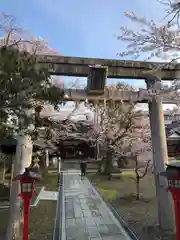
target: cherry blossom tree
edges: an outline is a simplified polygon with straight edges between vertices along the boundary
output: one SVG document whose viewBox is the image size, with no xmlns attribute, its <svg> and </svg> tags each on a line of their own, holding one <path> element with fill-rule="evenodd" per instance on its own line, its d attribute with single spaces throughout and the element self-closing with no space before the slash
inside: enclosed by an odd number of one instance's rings
<svg viewBox="0 0 180 240">
<path fill-rule="evenodd" d="M 140 118 L 142 119 L 138 118 L 138 122 L 136 119 L 135 122 L 134 127 L 131 134 L 127 138 L 125 143 L 127 144 L 124 152 L 125 156 L 129 157 L 135 161 L 135 169 L 134 167 L 135 176 L 134 178 L 131 179 L 135 180 L 136 186 L 136 199 L 139 200 L 140 198 L 140 182 L 147 174 L 152 161 L 152 159 L 147 159 L 143 161 L 141 160 L 140 162 L 139 156 L 144 153 L 152 152 L 151 139 L 151 135 L 149 123 L 145 120 L 143 116 Z M 126 150 L 129 148 L 129 151 Z"/>
<path fill-rule="evenodd" d="M 159 23 L 155 22 L 156 21 L 146 19 L 146 17 L 141 17 L 137 16 L 134 12 L 125 12 L 125 16 L 132 22 L 137 24 L 138 28 L 136 31 L 132 27 L 122 26 L 120 28 L 121 33 L 115 37 L 118 39 L 127 43 L 126 50 L 118 54 L 119 56 L 124 57 L 130 56 L 137 60 L 140 56 L 144 57 L 146 61 L 154 59 L 163 61 L 163 63 L 157 64 L 157 62 L 151 63 L 152 70 L 147 71 L 147 78 L 152 78 L 153 80 L 155 75 L 156 76 L 156 72 L 160 70 L 164 67 L 172 68 L 178 63 L 180 56 L 179 52 L 180 48 L 180 30 L 178 22 L 179 16 L 179 1 L 172 1 L 167 0 L 160 2 L 165 5 L 167 14 L 163 22 Z M 155 84 L 151 86 L 148 90 L 140 90 L 139 92 L 142 97 L 149 95 L 149 102 L 154 98 L 159 99 L 164 93 L 168 94 L 168 98 L 173 100 L 177 102 L 177 105 L 179 105 L 180 94 L 179 90 L 180 82 L 178 78 L 173 80 L 171 86 L 164 85 L 156 78 L 157 80 Z M 171 113 L 174 114 L 177 108 L 176 107 Z"/>
<path fill-rule="evenodd" d="M 127 42 L 127 50 L 118 54 L 123 57 L 131 55 L 136 59 L 141 56 L 145 54 L 148 60 L 154 57 L 161 58 L 159 59 L 167 60 L 171 59 L 171 62 L 176 63 L 178 56 L 177 50 L 179 50 L 180 34 L 180 29 L 175 26 L 167 23 L 163 23 L 159 24 L 152 20 L 148 20 L 144 17 L 138 17 L 134 12 L 130 13 L 126 12 L 125 15 L 127 18 L 136 23 L 140 26 L 138 30 L 139 31 L 135 31 L 129 27 L 124 26 L 120 27 L 121 33 L 120 35 L 116 36 L 118 40 L 121 40 Z"/>
<path fill-rule="evenodd" d="M 97 102 L 91 106 L 91 110 L 98 116 L 96 126 L 97 124 L 97 133 L 96 140 L 99 146 L 101 154 L 103 157 L 102 166 L 104 174 L 108 176 L 109 179 L 111 179 L 111 175 L 113 168 L 113 161 L 119 156 L 120 152 L 119 146 L 121 145 L 123 141 L 132 129 L 132 122 L 133 118 L 136 114 L 134 110 L 134 104 L 132 103 L 127 104 L 122 102 L 117 102 L 113 100 L 104 100 L 104 102 Z M 109 91 L 114 91 L 114 89 L 119 90 L 123 90 L 123 84 L 108 86 L 107 89 Z M 124 86 L 126 88 L 129 86 Z"/>
<path fill-rule="evenodd" d="M 168 17 L 168 23 L 169 25 L 173 23 L 171 22 L 175 22 L 179 25 L 180 8 L 180 1 L 178 0 L 157 0 L 160 4 L 164 5 L 166 14 L 165 17 L 166 20 Z"/>
</svg>

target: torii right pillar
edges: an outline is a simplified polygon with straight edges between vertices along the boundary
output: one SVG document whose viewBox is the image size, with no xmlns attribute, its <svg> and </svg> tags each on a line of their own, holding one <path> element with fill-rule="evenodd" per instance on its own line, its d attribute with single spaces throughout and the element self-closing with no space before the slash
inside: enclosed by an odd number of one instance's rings
<svg viewBox="0 0 180 240">
<path fill-rule="evenodd" d="M 168 157 L 166 137 L 164 120 L 163 105 L 160 97 L 157 99 L 153 99 L 149 104 L 149 115 L 151 132 L 152 146 L 153 155 L 154 173 L 156 192 L 158 212 L 159 223 L 162 230 L 169 231 L 174 231 L 175 227 L 174 222 L 173 211 L 171 199 L 169 194 L 167 190 L 167 181 L 168 180 L 158 174 L 165 171 L 165 164 L 168 163 Z M 161 81 L 161 79 L 154 77 L 150 77 L 146 79 L 147 88 L 152 88 L 157 81 Z"/>
</svg>

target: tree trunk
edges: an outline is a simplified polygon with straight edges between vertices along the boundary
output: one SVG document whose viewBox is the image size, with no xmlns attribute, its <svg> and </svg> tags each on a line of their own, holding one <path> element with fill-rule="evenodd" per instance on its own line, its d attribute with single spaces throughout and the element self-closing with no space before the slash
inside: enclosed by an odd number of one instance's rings
<svg viewBox="0 0 180 240">
<path fill-rule="evenodd" d="M 110 174 L 108 173 L 112 170 L 110 170 L 111 166 L 111 160 L 107 158 L 106 159 L 104 163 L 104 173 L 106 174 Z"/>
<path fill-rule="evenodd" d="M 140 180 L 139 176 L 136 176 L 136 200 L 139 200 L 140 198 Z"/>
<path fill-rule="evenodd" d="M 6 234 L 6 240 L 22 240 L 22 235 L 23 209 L 23 205 L 21 200 L 18 196 L 18 195 L 20 191 L 20 187 L 19 182 L 13 182 L 12 185 L 10 193 L 10 202 L 9 215 L 9 219 L 8 226 Z M 32 142 L 30 136 L 24 135 L 20 135 L 17 140 L 16 155 L 14 159 L 14 172 L 13 177 L 24 172 L 26 167 L 28 167 L 31 165 L 32 157 Z"/>
<path fill-rule="evenodd" d="M 46 165 L 46 157 L 44 156 L 40 156 L 39 159 L 39 164 L 41 169 L 46 169 L 47 168 Z"/>
<path fill-rule="evenodd" d="M 6 162 L 4 162 L 3 167 L 3 172 L 2 177 L 3 183 L 5 181 L 6 167 Z"/>
<path fill-rule="evenodd" d="M 14 168 L 14 164 L 13 159 L 12 157 L 11 171 L 11 174 L 9 182 L 9 185 L 10 189 L 11 189 L 13 181 Z"/>
<path fill-rule="evenodd" d="M 9 160 L 9 158 L 10 156 L 6 154 L 1 152 L 0 155 L 0 159 L 1 157 L 0 162 L 0 181 L 4 182 L 5 178 L 6 168 L 6 164 L 8 164 Z"/>
<path fill-rule="evenodd" d="M 3 171 L 3 166 L 0 166 L 0 181 L 3 181 L 3 175 L 4 169 Z"/>
</svg>

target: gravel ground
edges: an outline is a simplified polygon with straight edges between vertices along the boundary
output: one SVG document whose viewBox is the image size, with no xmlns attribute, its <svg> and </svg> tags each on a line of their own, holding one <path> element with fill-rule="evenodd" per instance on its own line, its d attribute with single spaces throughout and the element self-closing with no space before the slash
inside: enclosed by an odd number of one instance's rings
<svg viewBox="0 0 180 240">
<path fill-rule="evenodd" d="M 141 199 L 137 201 L 133 195 L 129 195 L 129 196 L 121 198 L 117 198 L 117 199 L 112 201 L 112 205 L 127 224 L 129 228 L 133 231 L 138 238 L 140 240 L 171 240 L 175 240 L 175 235 L 173 234 L 163 232 L 158 228 L 157 215 L 155 210 L 156 208 L 156 203 L 155 199 L 149 199 L 141 198 Z"/>
<path fill-rule="evenodd" d="M 136 188 L 135 181 L 131 179 L 135 176 L 132 170 L 124 173 L 121 177 L 117 176 L 110 181 L 108 181 L 106 177 L 95 174 L 89 174 L 88 176 L 93 183 L 95 183 L 104 198 L 109 201 L 129 227 L 135 234 L 139 240 L 175 240 L 175 234 L 165 233 L 160 231 L 157 226 L 158 221 L 157 218 L 157 210 L 155 192 L 153 176 L 150 174 L 143 179 L 140 184 L 140 189 L 141 195 L 140 200 L 136 200 L 135 194 Z"/>
</svg>

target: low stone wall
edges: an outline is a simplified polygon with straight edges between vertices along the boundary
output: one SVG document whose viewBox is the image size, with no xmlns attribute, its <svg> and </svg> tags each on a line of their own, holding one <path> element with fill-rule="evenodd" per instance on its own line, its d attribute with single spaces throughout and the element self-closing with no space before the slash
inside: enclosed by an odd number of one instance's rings
<svg viewBox="0 0 180 240">
<path fill-rule="evenodd" d="M 62 169 L 75 169 L 79 170 L 80 168 L 80 161 L 76 162 L 78 161 L 63 161 L 61 167 L 62 165 Z M 99 162 L 90 161 L 89 163 L 87 160 L 87 170 L 94 170 L 98 169 L 99 163 Z"/>
</svg>

